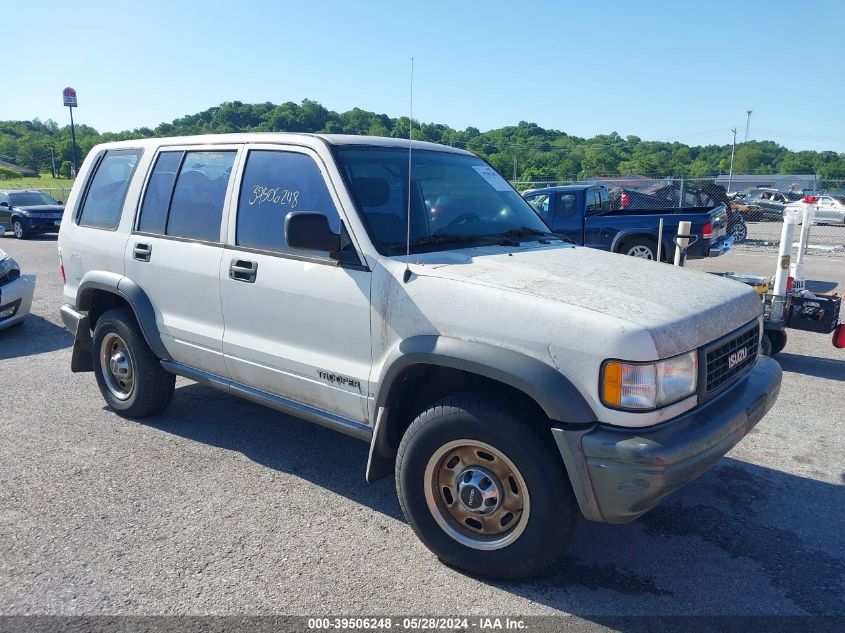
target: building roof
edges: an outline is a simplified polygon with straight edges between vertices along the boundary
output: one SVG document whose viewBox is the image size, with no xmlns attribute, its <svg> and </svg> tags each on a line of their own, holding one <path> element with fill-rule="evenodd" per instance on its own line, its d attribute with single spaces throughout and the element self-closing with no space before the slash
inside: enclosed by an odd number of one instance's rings
<svg viewBox="0 0 845 633">
<path fill-rule="evenodd" d="M 6 161 L 0 160 L 0 167 L 12 170 L 18 172 L 22 176 L 37 176 L 38 174 L 36 171 L 29 168 L 20 166 Z"/>
</svg>

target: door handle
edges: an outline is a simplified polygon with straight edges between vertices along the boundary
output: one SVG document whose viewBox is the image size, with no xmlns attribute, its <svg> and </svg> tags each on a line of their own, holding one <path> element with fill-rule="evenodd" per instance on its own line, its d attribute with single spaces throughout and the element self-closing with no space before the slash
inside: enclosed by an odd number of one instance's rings
<svg viewBox="0 0 845 633">
<path fill-rule="evenodd" d="M 134 259 L 140 261 L 145 262 L 149 262 L 151 257 L 151 245 L 142 243 L 136 243 L 133 249 L 133 255 Z"/>
<path fill-rule="evenodd" d="M 229 277 L 234 280 L 250 283 L 254 283 L 257 276 L 257 272 L 258 262 L 238 259 L 232 259 L 230 263 L 229 273 Z"/>
</svg>

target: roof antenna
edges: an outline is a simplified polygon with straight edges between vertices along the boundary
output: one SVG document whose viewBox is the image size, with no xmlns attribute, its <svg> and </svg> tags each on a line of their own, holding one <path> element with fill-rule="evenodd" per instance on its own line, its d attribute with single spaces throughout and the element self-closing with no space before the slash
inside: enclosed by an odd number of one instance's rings
<svg viewBox="0 0 845 633">
<path fill-rule="evenodd" d="M 414 64 L 414 59 L 412 56 L 411 61 L 410 89 L 409 137 L 408 156 L 408 187 L 407 210 L 406 237 L 406 267 L 403 274 L 403 282 L 406 283 L 410 280 L 412 274 L 409 266 L 410 258 L 410 238 L 411 216 L 412 169 L 412 138 L 413 116 L 413 86 Z"/>
</svg>

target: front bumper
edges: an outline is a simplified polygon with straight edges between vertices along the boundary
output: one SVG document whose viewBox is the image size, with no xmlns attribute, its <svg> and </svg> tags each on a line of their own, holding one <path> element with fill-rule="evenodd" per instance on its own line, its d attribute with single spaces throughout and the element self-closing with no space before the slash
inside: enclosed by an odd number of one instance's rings
<svg viewBox="0 0 845 633">
<path fill-rule="evenodd" d="M 583 514 L 588 519 L 599 522 L 622 523 L 635 519 L 654 507 L 666 496 L 705 472 L 744 437 L 771 408 L 777 399 L 781 382 L 781 370 L 778 362 L 762 356 L 748 374 L 718 396 L 693 410 L 670 421 L 651 427 L 639 429 L 615 427 L 598 423 L 587 429 L 556 427 L 552 429 Z"/>
<path fill-rule="evenodd" d="M 35 286 L 35 275 L 22 275 L 13 281 L 0 287 L 0 330 L 7 328 L 23 320 L 30 312 Z"/>
<path fill-rule="evenodd" d="M 59 231 L 61 222 L 61 214 L 59 216 L 48 218 L 26 216 L 21 218 L 25 230 L 34 233 L 57 232 Z"/>
</svg>

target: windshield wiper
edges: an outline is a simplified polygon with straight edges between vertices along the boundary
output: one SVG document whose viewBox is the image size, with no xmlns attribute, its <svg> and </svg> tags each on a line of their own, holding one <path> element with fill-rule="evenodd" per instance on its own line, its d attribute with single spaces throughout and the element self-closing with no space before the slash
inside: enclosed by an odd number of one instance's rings
<svg viewBox="0 0 845 633">
<path fill-rule="evenodd" d="M 550 232 L 542 231 L 527 227 L 519 227 L 521 228 L 514 229 L 498 234 L 502 236 L 515 238 L 536 236 L 570 242 L 573 242 L 562 235 Z"/>
<path fill-rule="evenodd" d="M 442 234 L 434 234 L 422 237 L 412 239 L 409 243 L 410 247 L 434 245 L 453 243 L 467 243 L 476 244 L 483 243 L 489 245 L 518 246 L 518 243 L 504 235 L 483 235 L 449 234 L 444 233 Z M 404 252 L 406 248 L 406 244 L 395 244 L 388 248 L 389 252 Z"/>
</svg>

